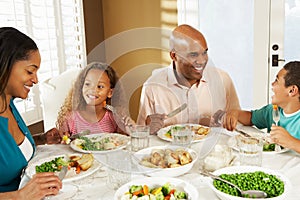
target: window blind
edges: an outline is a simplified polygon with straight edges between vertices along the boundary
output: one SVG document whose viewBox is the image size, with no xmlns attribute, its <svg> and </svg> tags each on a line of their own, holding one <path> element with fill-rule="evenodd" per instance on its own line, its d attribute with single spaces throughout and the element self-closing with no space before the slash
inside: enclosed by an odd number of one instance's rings
<svg viewBox="0 0 300 200">
<path fill-rule="evenodd" d="M 1 26 L 10 26 L 16 28 L 30 36 L 37 44 L 42 58 L 41 65 L 38 76 L 39 82 L 58 75 L 68 69 L 86 66 L 86 54 L 84 28 L 83 9 L 82 0 L 8 0 L 2 0 L 0 3 L 0 16 Z M 42 120 L 42 110 L 38 85 L 36 85 L 31 91 L 27 99 L 25 100 L 19 99 L 15 99 L 16 106 L 21 113 L 27 125 L 29 125 Z"/>
</svg>

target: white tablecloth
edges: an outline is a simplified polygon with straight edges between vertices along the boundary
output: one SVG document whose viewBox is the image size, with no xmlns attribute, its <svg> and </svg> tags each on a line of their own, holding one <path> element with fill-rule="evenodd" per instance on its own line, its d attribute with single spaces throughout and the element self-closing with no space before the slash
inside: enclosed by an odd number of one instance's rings
<svg viewBox="0 0 300 200">
<path fill-rule="evenodd" d="M 113 200 L 115 191 L 107 185 L 107 175 L 105 165 L 102 168 L 89 176 L 72 182 L 64 183 L 63 188 L 58 195 L 50 198 L 51 199 L 68 200 L 66 199 L 79 200 Z M 293 187 L 291 192 L 288 196 L 287 200 L 300 200 L 300 194 L 299 190 L 300 186 L 300 180 L 299 176 L 300 172 L 300 155 L 292 151 L 279 154 L 264 154 L 263 157 L 262 167 L 271 168 L 269 169 L 277 170 L 288 177 L 291 182 Z M 199 174 L 198 170 L 200 161 L 196 164 L 195 164 L 192 170 L 178 178 L 182 179 L 190 183 L 196 187 L 199 193 L 199 200 L 215 200 L 219 199 L 209 187 L 206 182 L 207 178 Z M 72 153 L 78 153 L 71 149 L 69 145 L 41 145 L 37 147 L 37 153 L 32 162 L 42 158 L 46 158 L 55 155 L 67 154 Z M 191 148 L 200 153 L 200 159 L 204 157 L 214 143 L 215 139 L 214 141 L 206 142 L 206 145 L 199 143 L 194 143 Z M 151 136 L 150 141 L 150 145 L 153 146 L 165 145 L 169 143 L 155 136 Z M 217 138 L 218 143 L 225 143 L 229 136 L 223 133 L 222 136 Z M 24 176 L 22 179 L 21 186 L 22 186 L 28 181 L 28 177 Z M 132 179 L 140 178 L 144 175 L 132 175 Z M 95 155 L 95 159 L 100 159 L 104 155 L 99 156 Z"/>
</svg>

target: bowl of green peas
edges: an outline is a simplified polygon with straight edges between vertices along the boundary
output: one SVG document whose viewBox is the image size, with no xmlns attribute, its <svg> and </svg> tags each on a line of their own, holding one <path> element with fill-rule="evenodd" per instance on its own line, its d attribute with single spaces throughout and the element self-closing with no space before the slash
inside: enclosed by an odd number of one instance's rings
<svg viewBox="0 0 300 200">
<path fill-rule="evenodd" d="M 288 178 L 282 174 L 276 171 L 269 169 L 261 167 L 253 166 L 231 166 L 214 171 L 213 174 L 218 176 L 233 183 L 243 190 L 261 190 L 267 193 L 267 199 L 274 200 L 282 200 L 286 199 L 292 186 Z M 222 181 L 210 179 L 209 181 L 209 185 L 219 198 L 223 200 L 249 200 L 252 198 L 242 197 L 236 188 L 234 188 L 223 182 Z"/>
</svg>

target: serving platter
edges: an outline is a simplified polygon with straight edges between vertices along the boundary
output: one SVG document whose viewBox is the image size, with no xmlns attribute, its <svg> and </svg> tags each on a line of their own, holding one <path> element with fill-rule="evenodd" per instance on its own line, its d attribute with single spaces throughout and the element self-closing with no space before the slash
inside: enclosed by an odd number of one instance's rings
<svg viewBox="0 0 300 200">
<path fill-rule="evenodd" d="M 25 176 L 26 175 L 31 179 L 36 173 L 36 166 L 38 166 L 46 162 L 48 162 L 54 160 L 55 158 L 62 157 L 67 160 L 70 156 L 80 156 L 83 154 L 70 154 L 68 155 L 64 154 L 62 155 L 58 155 L 52 156 L 45 158 L 39 159 L 38 161 L 30 162 L 29 163 L 27 168 L 25 172 Z M 96 160 L 94 160 L 93 164 L 90 168 L 85 171 L 81 170 L 79 174 L 75 174 L 67 172 L 67 173 L 65 177 L 62 181 L 63 182 L 70 182 L 81 179 L 88 176 L 99 170 L 102 166 L 103 165 Z M 58 171 L 57 174 L 59 173 Z"/>
<path fill-rule="evenodd" d="M 190 126 L 194 131 L 195 132 L 194 137 L 192 143 L 200 142 L 204 140 L 209 135 L 210 131 L 211 131 L 209 127 L 204 126 L 197 124 L 175 124 L 177 125 L 172 125 L 162 128 L 157 132 L 157 136 L 161 139 L 167 141 L 172 142 L 172 138 L 169 133 L 170 133 L 170 131 L 173 127 L 177 127 Z M 196 133 L 198 129 L 200 133 L 201 132 L 203 132 L 206 134 L 200 134 Z"/>
<path fill-rule="evenodd" d="M 70 147 L 74 150 L 78 152 L 85 153 L 104 154 L 120 150 L 126 148 L 127 145 L 130 139 L 129 137 L 118 133 L 101 133 L 97 134 L 92 134 L 84 136 L 85 137 L 89 139 L 93 144 L 97 143 L 101 143 L 101 145 L 105 143 L 110 148 L 106 148 L 103 146 L 104 148 L 99 149 L 87 150 L 83 149 L 81 144 L 83 143 L 82 139 L 78 138 L 74 140 L 70 143 Z"/>
</svg>

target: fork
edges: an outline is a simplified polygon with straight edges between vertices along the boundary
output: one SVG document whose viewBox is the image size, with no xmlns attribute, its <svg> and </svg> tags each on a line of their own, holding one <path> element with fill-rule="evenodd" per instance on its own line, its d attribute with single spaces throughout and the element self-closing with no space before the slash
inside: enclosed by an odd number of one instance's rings
<svg viewBox="0 0 300 200">
<path fill-rule="evenodd" d="M 277 105 L 273 105 L 273 109 L 272 113 L 273 117 L 273 121 L 274 121 L 276 126 L 278 126 L 278 123 L 280 119 L 280 114 L 278 108 L 278 106 Z M 281 151 L 281 146 L 277 144 L 275 144 L 275 150 L 276 152 Z"/>
</svg>

